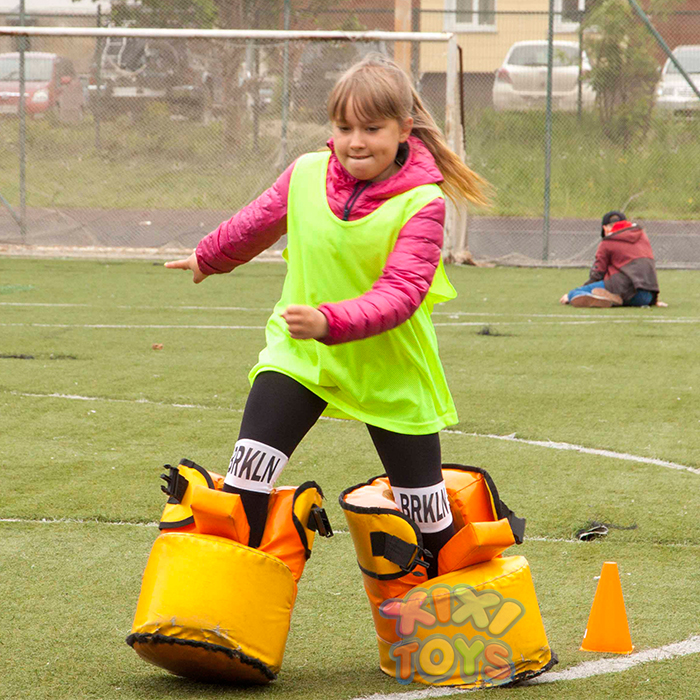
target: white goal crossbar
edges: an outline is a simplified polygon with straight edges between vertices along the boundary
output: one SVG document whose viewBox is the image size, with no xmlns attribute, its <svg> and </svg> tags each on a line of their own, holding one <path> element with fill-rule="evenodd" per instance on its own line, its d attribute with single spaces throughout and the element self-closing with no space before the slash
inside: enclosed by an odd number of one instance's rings
<svg viewBox="0 0 700 700">
<path fill-rule="evenodd" d="M 31 37 L 143 38 L 218 39 L 294 41 L 299 40 L 363 42 L 368 41 L 414 42 L 443 42 L 447 44 L 445 122 L 445 136 L 451 149 L 464 159 L 463 128 L 460 109 L 459 52 L 456 36 L 448 32 L 329 31 L 315 30 L 304 31 L 286 30 L 159 28 L 0 26 L 0 36 Z M 444 254 L 449 260 L 462 248 L 466 226 L 463 216 L 448 201 Z"/>
<path fill-rule="evenodd" d="M 140 28 L 114 27 L 47 27 L 25 26 L 0 26 L 0 35 L 29 36 L 120 37 L 163 38 L 245 39 L 274 40 L 297 40 L 310 39 L 314 40 L 387 41 L 419 41 L 448 42 L 454 38 L 454 34 L 445 32 L 396 32 L 378 31 L 268 30 L 242 29 Z"/>
</svg>

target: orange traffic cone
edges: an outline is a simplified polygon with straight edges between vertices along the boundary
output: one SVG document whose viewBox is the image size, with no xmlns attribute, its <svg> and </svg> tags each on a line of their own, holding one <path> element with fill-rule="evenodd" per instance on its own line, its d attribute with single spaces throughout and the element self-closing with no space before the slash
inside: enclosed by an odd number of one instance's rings
<svg viewBox="0 0 700 700">
<path fill-rule="evenodd" d="M 603 566 L 580 650 L 587 651 L 628 654 L 633 650 L 617 564 L 613 562 L 605 562 Z"/>
</svg>

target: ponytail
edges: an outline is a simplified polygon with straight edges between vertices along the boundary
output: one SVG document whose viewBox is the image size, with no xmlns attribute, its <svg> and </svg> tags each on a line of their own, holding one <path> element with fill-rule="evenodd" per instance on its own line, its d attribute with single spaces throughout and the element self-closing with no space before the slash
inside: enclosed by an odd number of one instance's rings
<svg viewBox="0 0 700 700">
<path fill-rule="evenodd" d="M 482 206 L 489 206 L 489 201 L 486 192 L 490 187 L 486 181 L 468 167 L 462 160 L 447 144 L 443 134 L 426 108 L 415 89 L 411 88 L 413 99 L 412 115 L 414 122 L 412 134 L 420 138 L 433 156 L 444 179 L 440 186 L 444 193 L 456 204 L 466 201 Z"/>
</svg>

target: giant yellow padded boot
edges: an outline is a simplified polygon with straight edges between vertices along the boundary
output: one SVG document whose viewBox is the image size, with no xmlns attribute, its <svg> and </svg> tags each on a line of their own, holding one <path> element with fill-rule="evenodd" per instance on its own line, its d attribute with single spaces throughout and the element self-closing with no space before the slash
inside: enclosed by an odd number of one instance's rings
<svg viewBox="0 0 700 700">
<path fill-rule="evenodd" d="M 421 534 L 416 524 L 397 507 L 386 475 L 343 491 L 340 499 L 354 544 L 376 630 L 381 670 L 403 683 L 416 682 L 477 688 L 516 682 L 543 673 L 557 662 L 548 644 L 528 564 L 523 556 L 501 556 L 505 549 L 523 540 L 525 523 L 501 501 L 493 481 L 483 469 L 444 464 L 443 473 L 456 532 L 438 554 L 438 576 L 427 581 Z"/>
<path fill-rule="evenodd" d="M 221 491 L 224 477 L 208 472 L 190 460 L 182 460 L 178 468 L 171 468 L 164 489 L 169 496 L 160 525 L 161 533 L 154 543 L 144 574 L 132 630 L 126 641 L 142 658 L 175 674 L 205 681 L 265 684 L 275 679 L 280 670 L 299 581 L 306 561 L 311 554 L 315 533 L 331 536 L 332 532 L 321 506 L 322 492 L 314 482 L 307 482 L 298 487 L 283 487 L 272 490 L 264 533 L 259 549 L 247 547 L 249 528 L 239 495 Z"/>
</svg>

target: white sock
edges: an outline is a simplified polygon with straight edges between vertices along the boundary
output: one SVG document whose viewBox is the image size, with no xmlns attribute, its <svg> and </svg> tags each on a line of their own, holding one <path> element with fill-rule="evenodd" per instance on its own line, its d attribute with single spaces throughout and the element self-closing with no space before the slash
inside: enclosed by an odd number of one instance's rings
<svg viewBox="0 0 700 700">
<path fill-rule="evenodd" d="M 260 442 L 248 439 L 241 439 L 236 442 L 225 480 L 226 484 L 245 490 L 264 493 L 270 493 L 279 475 L 288 461 L 288 457 L 283 453 L 275 448 Z"/>
<path fill-rule="evenodd" d="M 419 488 L 411 488 L 392 486 L 394 498 L 401 511 L 415 522 L 421 532 L 430 533 L 442 531 L 452 523 L 453 519 L 444 480 L 433 485 Z"/>
</svg>

